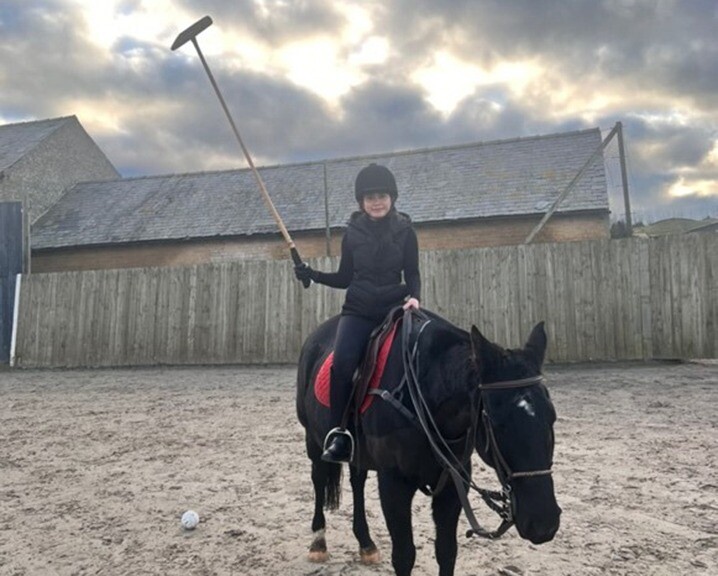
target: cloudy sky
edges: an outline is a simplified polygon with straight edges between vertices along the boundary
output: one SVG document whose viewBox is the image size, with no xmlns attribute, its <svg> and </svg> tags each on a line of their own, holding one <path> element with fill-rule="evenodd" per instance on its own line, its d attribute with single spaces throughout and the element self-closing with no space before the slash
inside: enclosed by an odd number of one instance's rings
<svg viewBox="0 0 718 576">
<path fill-rule="evenodd" d="M 75 115 L 124 177 L 247 167 L 191 43 L 173 53 L 169 48 L 179 32 L 208 13 L 215 22 L 198 40 L 257 166 L 519 137 L 599 127 L 606 135 L 618 120 L 623 124 L 633 208 L 638 216 L 718 216 L 718 0 L 40 0 L 0 0 L 0 123 Z M 613 195 L 621 183 L 615 144 L 606 149 Z M 619 202 L 613 203 L 617 215 L 623 210 Z"/>
</svg>

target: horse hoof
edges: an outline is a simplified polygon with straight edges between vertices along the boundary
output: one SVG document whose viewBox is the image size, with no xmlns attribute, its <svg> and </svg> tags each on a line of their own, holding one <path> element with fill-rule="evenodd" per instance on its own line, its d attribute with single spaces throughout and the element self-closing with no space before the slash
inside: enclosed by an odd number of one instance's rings
<svg viewBox="0 0 718 576">
<path fill-rule="evenodd" d="M 375 565 L 381 563 L 381 556 L 379 551 L 376 547 L 369 548 L 360 550 L 360 562 L 365 565 Z"/>
<path fill-rule="evenodd" d="M 329 556 L 328 551 L 309 551 L 308 558 L 309 562 L 316 563 L 324 563 L 328 560 Z"/>
</svg>

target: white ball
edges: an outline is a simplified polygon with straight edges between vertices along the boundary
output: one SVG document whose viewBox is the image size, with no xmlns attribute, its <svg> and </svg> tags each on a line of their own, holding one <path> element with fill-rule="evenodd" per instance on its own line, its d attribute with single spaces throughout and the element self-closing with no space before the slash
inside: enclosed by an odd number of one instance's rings
<svg viewBox="0 0 718 576">
<path fill-rule="evenodd" d="M 181 523 L 184 529 L 188 530 L 192 530 L 198 525 L 199 521 L 199 516 L 196 512 L 192 510 L 188 510 L 182 515 L 181 519 Z"/>
</svg>

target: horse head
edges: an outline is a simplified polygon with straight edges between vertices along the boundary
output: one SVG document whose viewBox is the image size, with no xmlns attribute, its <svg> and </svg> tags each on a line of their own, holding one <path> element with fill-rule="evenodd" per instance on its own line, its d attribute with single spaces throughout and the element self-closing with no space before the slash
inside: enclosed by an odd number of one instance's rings
<svg viewBox="0 0 718 576">
<path fill-rule="evenodd" d="M 533 329 L 524 349 L 505 349 L 487 340 L 474 325 L 471 330 L 471 341 L 473 360 L 479 375 L 479 422 L 476 435 L 476 447 L 481 458 L 495 470 L 505 492 L 510 498 L 511 515 L 520 536 L 536 544 L 550 541 L 558 530 L 561 510 L 556 501 L 551 471 L 553 460 L 555 411 L 541 373 L 547 341 L 543 323 L 539 323 Z"/>
</svg>

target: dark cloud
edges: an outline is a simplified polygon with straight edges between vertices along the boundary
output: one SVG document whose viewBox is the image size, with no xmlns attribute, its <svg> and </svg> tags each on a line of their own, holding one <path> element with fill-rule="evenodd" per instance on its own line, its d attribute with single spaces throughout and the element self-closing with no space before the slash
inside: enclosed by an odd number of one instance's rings
<svg viewBox="0 0 718 576">
<path fill-rule="evenodd" d="M 629 158 L 631 193 L 637 207 L 664 206 L 718 211 L 718 197 L 669 199 L 665 192 L 682 177 L 718 179 L 708 157 L 718 136 L 718 42 L 715 38 L 718 8 L 714 0 L 675 1 L 635 0 L 513 0 L 394 0 L 361 3 L 374 14 L 373 35 L 386 37 L 391 49 L 388 61 L 363 68 L 367 80 L 346 92 L 338 102 L 329 103 L 288 79 L 243 68 L 216 55 L 207 58 L 248 147 L 258 163 L 291 162 L 551 133 L 600 126 L 605 132 L 622 120 Z M 160 39 L 140 38 L 130 29 L 108 50 L 94 44 L 80 4 L 63 0 L 4 0 L 0 5 L 0 117 L 8 121 L 76 114 L 86 126 L 94 120 L 71 108 L 72 102 L 86 102 L 119 121 L 119 131 L 104 127 L 89 131 L 121 173 L 128 176 L 245 166 L 244 160 L 194 50 L 169 51 L 168 44 L 187 23 L 168 21 Z M 349 24 L 339 3 L 332 1 L 179 0 L 174 4 L 199 18 L 208 13 L 223 32 L 249 38 L 267 47 L 319 36 L 334 38 Z M 430 65 L 437 50 L 443 49 L 472 64 L 488 67 L 503 61 L 535 61 L 547 68 L 544 76 L 532 80 L 524 94 L 517 95 L 501 84 L 483 85 L 464 98 L 448 116 L 436 112 L 411 76 L 417 67 Z M 610 103 L 604 109 L 571 114 L 560 108 L 570 96 L 601 96 Z M 149 5 L 141 0 L 124 0 L 117 5 L 118 18 Z M 345 57 L 359 46 L 344 46 Z"/>
<path fill-rule="evenodd" d="M 524 59 L 539 58 L 566 77 L 578 82 L 588 74 L 602 76 L 608 90 L 624 84 L 628 91 L 640 87 L 647 90 L 655 88 L 676 96 L 688 98 L 697 106 L 715 109 L 718 84 L 718 41 L 715 32 L 718 21 L 715 2 L 704 0 L 689 3 L 612 0 L 597 2 L 593 0 L 541 0 L 520 0 L 509 2 L 497 0 L 455 0 L 451 2 L 437 2 L 433 0 L 398 0 L 384 23 L 387 33 L 412 50 L 400 50 L 420 59 L 439 46 L 447 45 L 467 60 L 487 65 L 507 58 Z"/>
<path fill-rule="evenodd" d="M 497 89 L 497 93 L 491 94 L 491 90 L 478 92 L 463 100 L 445 122 L 445 126 L 458 140 L 467 142 L 514 138 L 520 136 L 546 134 L 586 129 L 595 126 L 577 118 L 558 122 L 549 120 L 537 114 L 534 106 L 528 106 L 523 102 Z"/>
<path fill-rule="evenodd" d="M 374 79 L 353 90 L 342 100 L 345 115 L 340 125 L 340 132 L 335 134 L 338 145 L 340 141 L 342 155 L 354 153 L 364 154 L 375 152 L 428 146 L 430 142 L 434 142 L 441 126 L 440 116 L 427 105 L 418 89 L 403 85 Z"/>
<path fill-rule="evenodd" d="M 700 126 L 683 125 L 678 122 L 656 122 L 628 113 L 623 118 L 604 118 L 601 123 L 606 126 L 620 119 L 623 125 L 631 204 L 644 221 L 663 217 L 670 217 L 685 213 L 694 217 L 701 212 L 718 216 L 718 196 L 703 199 L 697 195 L 675 198 L 668 195 L 669 189 L 689 173 L 691 178 L 707 177 L 718 181 L 718 173 L 701 174 L 700 166 L 705 165 L 714 143 L 716 135 L 711 129 Z M 619 159 L 617 145 L 614 140 L 605 151 L 610 180 L 614 182 L 615 194 L 622 195 Z M 620 213 L 624 212 L 622 197 L 615 201 Z M 650 217 L 651 212 L 655 212 L 655 218 Z"/>
<path fill-rule="evenodd" d="M 0 29 L 2 33 L 0 44 L 0 59 L 5 79 L 0 97 L 1 111 L 7 108 L 24 117 L 45 117 L 59 114 L 57 102 L 71 95 L 84 95 L 94 84 L 86 81 L 100 70 L 99 62 L 102 58 L 95 47 L 84 41 L 84 23 L 78 10 L 59 0 L 11 0 L 0 7 Z"/>
<path fill-rule="evenodd" d="M 143 104 L 123 121 L 123 138 L 110 137 L 106 140 L 98 140 L 123 174 L 134 174 L 244 167 L 246 163 L 232 130 L 209 80 L 198 59 L 161 52 L 146 60 L 152 63 L 140 77 L 128 74 L 122 84 L 122 91 Z M 332 116 L 325 103 L 318 97 L 285 81 L 249 71 L 232 70 L 219 58 L 207 58 L 208 63 L 243 140 L 256 163 L 274 163 L 303 160 L 327 153 L 332 147 L 327 141 L 327 134 L 334 134 Z M 131 42 L 133 52 L 139 47 Z M 157 48 L 145 47 L 150 53 Z"/>
</svg>

